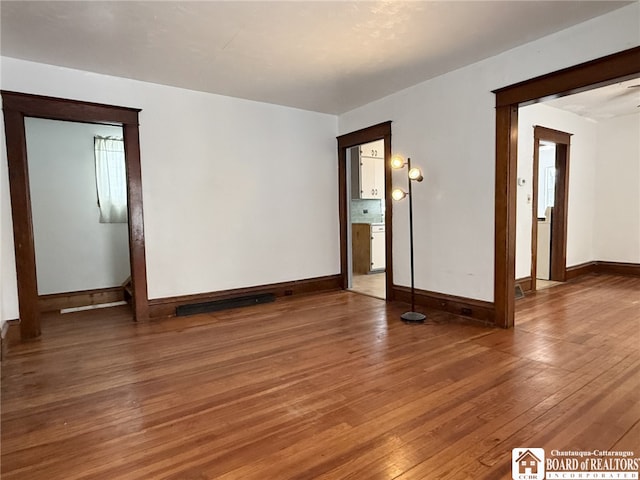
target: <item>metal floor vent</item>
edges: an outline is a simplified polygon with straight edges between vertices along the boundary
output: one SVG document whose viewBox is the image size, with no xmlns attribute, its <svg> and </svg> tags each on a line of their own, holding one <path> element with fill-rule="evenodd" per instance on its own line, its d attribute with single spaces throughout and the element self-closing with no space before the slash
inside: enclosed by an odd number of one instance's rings
<svg viewBox="0 0 640 480">
<path fill-rule="evenodd" d="M 260 294 L 233 298 L 207 302 L 184 305 L 176 307 L 176 316 L 185 316 L 203 313 L 213 312 L 228 309 L 242 307 L 271 302 L 275 301 L 275 295 L 270 293 Z"/>
<path fill-rule="evenodd" d="M 516 284 L 515 287 L 515 299 L 520 299 L 525 297 L 522 287 L 518 284 Z"/>
</svg>

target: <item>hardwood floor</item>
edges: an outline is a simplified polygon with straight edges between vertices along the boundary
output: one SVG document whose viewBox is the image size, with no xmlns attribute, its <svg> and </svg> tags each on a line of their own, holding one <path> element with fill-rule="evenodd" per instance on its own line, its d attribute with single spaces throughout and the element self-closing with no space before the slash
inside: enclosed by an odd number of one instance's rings
<svg viewBox="0 0 640 480">
<path fill-rule="evenodd" d="M 388 305 L 377 299 L 344 291 L 282 300 L 271 304 L 138 325 L 130 323 L 125 307 L 44 317 L 41 340 L 12 346 L 2 364 L 1 460 L 2 480 L 145 479 L 185 480 L 224 479 L 511 479 L 511 448 L 538 447 L 549 449 L 628 449 L 640 454 L 640 277 L 588 276 L 517 300 L 516 329 L 506 330 L 492 328 L 444 313 L 430 313 L 424 325 L 404 325 L 398 318 L 407 305 Z"/>
</svg>

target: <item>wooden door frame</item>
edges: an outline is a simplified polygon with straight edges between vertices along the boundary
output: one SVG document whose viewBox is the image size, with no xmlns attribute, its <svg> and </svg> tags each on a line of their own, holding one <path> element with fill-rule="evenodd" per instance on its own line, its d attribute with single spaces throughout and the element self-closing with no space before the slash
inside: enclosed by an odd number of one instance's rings
<svg viewBox="0 0 640 480">
<path fill-rule="evenodd" d="M 26 144 L 25 117 L 33 117 L 46 119 L 121 126 L 123 130 L 127 179 L 129 245 L 133 294 L 133 310 L 135 321 L 145 321 L 148 317 L 148 307 L 140 159 L 138 116 L 140 109 L 129 108 L 7 91 L 1 92 L 4 117 L 14 237 L 19 308 L 20 330 L 22 340 L 40 336 L 40 320 L 36 268 Z"/>
<path fill-rule="evenodd" d="M 391 173 L 390 161 L 391 155 L 391 120 L 337 137 L 338 151 L 339 210 L 340 232 L 340 259 L 342 283 L 342 289 L 347 288 L 349 267 L 348 262 L 348 213 L 349 203 L 347 197 L 347 149 L 381 139 L 384 141 L 385 197 L 385 259 L 386 301 L 393 301 L 393 269 L 392 242 Z"/>
<path fill-rule="evenodd" d="M 566 281 L 566 260 L 568 213 L 569 163 L 570 142 L 572 134 L 537 125 L 534 128 L 534 146 L 532 188 L 531 262 L 531 289 L 536 291 L 537 269 L 538 199 L 539 153 L 540 141 L 549 141 L 555 143 L 555 162 L 556 176 L 554 194 L 554 207 L 551 222 L 551 248 L 550 252 L 551 260 L 550 275 L 549 279 L 562 282 Z"/>
<path fill-rule="evenodd" d="M 495 324 L 506 329 L 514 325 L 515 307 L 516 196 L 517 182 L 517 155 L 518 107 L 536 102 L 592 89 L 636 77 L 640 74 L 640 47 L 635 47 L 617 53 L 492 91 L 496 97 L 496 137 L 495 194 L 494 292 Z"/>
</svg>

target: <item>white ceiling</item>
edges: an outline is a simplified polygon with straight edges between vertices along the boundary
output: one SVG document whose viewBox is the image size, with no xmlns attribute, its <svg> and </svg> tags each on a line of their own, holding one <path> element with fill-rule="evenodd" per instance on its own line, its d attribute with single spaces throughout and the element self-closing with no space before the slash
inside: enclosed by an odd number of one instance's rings
<svg viewBox="0 0 640 480">
<path fill-rule="evenodd" d="M 9 1 L 1 0 L 1 55 L 56 65 L 334 114 L 341 113 L 443 73 L 480 60 L 626 5 L 628 1 L 323 1 L 201 1 L 197 2 L 103 1 Z"/>
<path fill-rule="evenodd" d="M 605 120 L 616 117 L 640 113 L 640 78 L 637 78 L 616 83 L 603 87 L 547 101 L 544 104 L 557 108 L 597 121 Z"/>
</svg>

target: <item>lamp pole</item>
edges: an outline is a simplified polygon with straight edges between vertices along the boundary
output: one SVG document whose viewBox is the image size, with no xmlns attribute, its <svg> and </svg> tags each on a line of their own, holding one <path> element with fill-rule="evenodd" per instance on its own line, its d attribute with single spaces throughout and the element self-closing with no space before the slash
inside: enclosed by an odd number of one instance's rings
<svg viewBox="0 0 640 480">
<path fill-rule="evenodd" d="M 414 252 L 413 229 L 413 207 L 412 182 L 409 173 L 411 170 L 411 161 L 410 156 L 407 160 L 408 171 L 407 169 L 408 185 L 409 207 L 409 222 L 410 244 L 410 258 L 411 280 L 411 312 L 415 312 L 415 291 L 414 268 Z"/>
<path fill-rule="evenodd" d="M 423 314 L 415 311 L 415 290 L 414 267 L 414 252 L 413 229 L 413 209 L 412 180 L 410 175 L 411 169 L 411 159 L 407 157 L 408 198 L 409 196 L 409 223 L 410 245 L 410 259 L 411 281 L 411 311 L 401 315 L 401 319 L 406 322 L 416 322 L 414 323 L 424 322 L 426 316 Z"/>
</svg>

